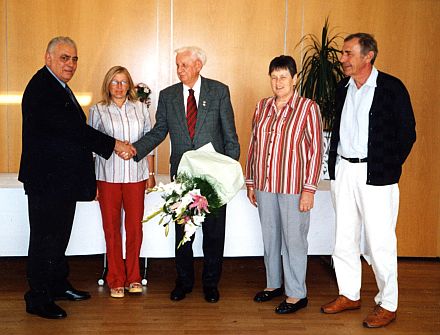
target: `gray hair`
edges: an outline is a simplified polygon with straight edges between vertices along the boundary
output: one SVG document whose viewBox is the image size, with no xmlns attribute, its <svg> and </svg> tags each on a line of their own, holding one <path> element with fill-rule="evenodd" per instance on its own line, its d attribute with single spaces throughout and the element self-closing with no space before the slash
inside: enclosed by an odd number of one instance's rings
<svg viewBox="0 0 440 335">
<path fill-rule="evenodd" d="M 192 56 L 193 57 L 201 61 L 203 66 L 204 65 L 205 65 L 207 61 L 207 57 L 205 51 L 198 47 L 194 46 L 185 46 L 187 47 L 182 47 L 175 50 L 176 55 L 177 54 L 180 54 L 186 52 L 190 52 Z"/>
<path fill-rule="evenodd" d="M 60 36 L 59 36 L 50 40 L 47 46 L 46 52 L 51 53 L 54 51 L 55 47 L 59 44 L 66 44 L 76 49 L 77 49 L 76 44 L 70 37 Z"/>
<path fill-rule="evenodd" d="M 367 55 L 369 51 L 373 51 L 373 56 L 371 60 L 371 65 L 373 65 L 377 56 L 378 52 L 378 48 L 377 43 L 373 35 L 366 33 L 355 33 L 347 36 L 344 40 L 344 42 L 346 42 L 356 38 L 358 39 L 358 42 L 361 48 L 361 52 L 363 56 Z"/>
</svg>

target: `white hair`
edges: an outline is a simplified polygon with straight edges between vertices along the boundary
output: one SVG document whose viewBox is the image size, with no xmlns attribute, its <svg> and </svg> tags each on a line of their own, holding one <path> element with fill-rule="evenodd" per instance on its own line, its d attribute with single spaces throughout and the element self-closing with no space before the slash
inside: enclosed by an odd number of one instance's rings
<svg viewBox="0 0 440 335">
<path fill-rule="evenodd" d="M 51 53 L 54 51 L 55 47 L 59 44 L 66 44 L 72 47 L 76 50 L 77 48 L 75 42 L 69 37 L 62 36 L 58 36 L 58 37 L 53 38 L 48 44 L 46 51 L 46 52 Z"/>
<path fill-rule="evenodd" d="M 186 52 L 190 52 L 193 57 L 201 61 L 203 66 L 204 65 L 205 65 L 207 61 L 207 57 L 205 51 L 198 47 L 194 46 L 185 46 L 187 47 L 182 47 L 175 50 L 176 55 L 177 54 L 180 54 Z"/>
</svg>

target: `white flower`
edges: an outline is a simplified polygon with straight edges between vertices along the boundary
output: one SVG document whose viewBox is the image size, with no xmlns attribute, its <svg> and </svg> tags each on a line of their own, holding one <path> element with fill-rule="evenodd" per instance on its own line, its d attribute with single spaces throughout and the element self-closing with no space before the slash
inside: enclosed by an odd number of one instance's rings
<svg viewBox="0 0 440 335">
<path fill-rule="evenodd" d="M 157 188 L 158 191 L 160 191 L 164 192 L 166 196 L 170 195 L 174 192 L 178 194 L 179 195 L 181 195 L 184 191 L 183 185 L 174 181 L 175 182 L 172 182 L 167 184 L 163 184 L 162 181 Z"/>
<path fill-rule="evenodd" d="M 182 197 L 179 205 L 175 210 L 176 214 L 179 215 L 185 211 L 189 205 L 191 202 L 192 204 L 193 199 L 189 193 L 186 194 L 186 195 Z"/>
<path fill-rule="evenodd" d="M 193 221 L 196 226 L 200 226 L 204 221 L 205 220 L 205 216 L 204 214 L 202 215 L 194 215 L 193 217 Z"/>
<path fill-rule="evenodd" d="M 165 193 L 169 193 L 169 189 L 170 191 L 174 186 L 175 185 L 171 185 L 175 182 L 171 183 L 165 184 L 164 185 L 161 181 L 156 188 L 156 191 L 165 192 Z"/>
<path fill-rule="evenodd" d="M 201 193 L 200 189 L 192 189 L 196 185 L 195 181 L 183 175 L 179 182 L 174 181 L 167 184 L 160 183 L 153 191 L 158 191 L 163 193 L 164 205 L 151 212 L 142 222 L 147 222 L 155 217 L 159 218 L 159 224 L 165 227 L 165 235 L 168 235 L 170 224 L 173 222 L 184 225 L 184 236 L 180 242 L 178 247 L 191 240 L 197 229 L 201 226 L 205 219 L 206 213 L 209 213 L 207 206 L 207 199 Z"/>
<path fill-rule="evenodd" d="M 201 189 L 194 189 L 189 192 L 191 194 L 197 195 L 201 195 L 200 190 Z"/>
<path fill-rule="evenodd" d="M 191 237 L 196 231 L 198 227 L 193 223 L 189 221 L 184 225 L 185 236 L 191 238 Z"/>
<path fill-rule="evenodd" d="M 205 217 L 204 215 L 195 215 L 192 217 L 192 221 L 188 221 L 184 226 L 184 232 L 185 232 L 184 236 L 182 240 L 182 244 L 183 244 L 191 240 L 191 238 L 204 221 Z"/>
</svg>

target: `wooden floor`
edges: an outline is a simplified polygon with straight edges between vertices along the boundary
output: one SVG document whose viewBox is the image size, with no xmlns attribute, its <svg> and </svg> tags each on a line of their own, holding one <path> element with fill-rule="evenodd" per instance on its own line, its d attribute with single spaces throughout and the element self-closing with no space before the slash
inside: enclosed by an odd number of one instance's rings
<svg viewBox="0 0 440 335">
<path fill-rule="evenodd" d="M 320 314 L 320 305 L 334 298 L 337 293 L 337 287 L 334 275 L 322 258 L 316 256 L 310 257 L 307 280 L 309 303 L 307 308 L 290 315 L 276 315 L 273 311 L 282 298 L 265 303 L 254 303 L 252 299 L 255 293 L 265 286 L 265 272 L 262 258 L 226 258 L 220 287 L 221 299 L 216 305 L 204 302 L 200 284 L 201 261 L 197 260 L 197 283 L 193 292 L 180 302 L 169 301 L 169 293 L 173 286 L 175 278 L 174 261 L 170 259 L 151 259 L 148 264 L 148 287 L 141 296 L 128 296 L 120 300 L 109 298 L 107 287 L 99 287 L 97 283 L 102 265 L 102 258 L 98 256 L 70 257 L 71 273 L 70 279 L 77 288 L 90 290 L 93 299 L 81 302 L 58 302 L 68 312 L 68 318 L 63 320 L 45 320 L 25 313 L 24 308 L 23 294 L 26 289 L 25 272 L 25 258 L 0 258 L 0 335 L 27 334 L 37 335 L 58 334 L 164 334 L 168 335 L 181 334 L 226 334 L 230 335 L 241 334 L 351 334 L 440 334 L 440 260 L 429 260 L 399 259 L 399 273 L 400 299 L 397 321 L 383 329 L 371 330 L 362 327 L 362 320 L 374 305 L 373 298 L 377 290 L 371 269 L 364 263 L 362 296 L 363 304 L 360 310 L 333 315 Z"/>
</svg>

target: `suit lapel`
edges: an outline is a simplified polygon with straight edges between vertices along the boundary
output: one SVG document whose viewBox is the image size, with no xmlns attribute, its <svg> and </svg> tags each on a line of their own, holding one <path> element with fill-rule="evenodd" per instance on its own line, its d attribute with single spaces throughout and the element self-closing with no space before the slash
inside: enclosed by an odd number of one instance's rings
<svg viewBox="0 0 440 335">
<path fill-rule="evenodd" d="M 81 120 L 85 122 L 86 120 L 86 116 L 75 96 L 73 96 L 74 101 L 72 99 L 67 91 L 49 71 L 45 66 L 43 67 L 45 75 L 48 79 L 52 86 L 52 89 L 56 91 L 59 97 L 63 97 L 63 99 L 66 103 L 66 108 L 69 104 L 73 106 L 71 109 L 76 111 L 78 114 Z"/>
<path fill-rule="evenodd" d="M 202 128 L 207 114 L 208 113 L 209 101 L 210 90 L 209 87 L 207 80 L 203 77 L 201 77 L 201 86 L 198 105 L 197 112 L 197 119 L 195 132 L 194 139 L 198 136 L 198 134 Z"/>
<path fill-rule="evenodd" d="M 183 97 L 183 85 L 181 82 L 180 84 L 176 86 L 176 90 L 172 104 L 176 115 L 178 124 L 181 125 L 182 129 L 182 133 L 189 137 L 189 133 L 188 131 L 186 118 L 185 107 Z"/>
<path fill-rule="evenodd" d="M 67 88 L 65 88 L 65 90 L 70 100 L 73 101 L 74 105 L 75 106 L 77 110 L 80 115 L 81 119 L 83 119 L 83 121 L 86 121 L 86 117 L 82 109 L 82 108 L 76 98 L 72 91 L 72 95 L 69 94 L 67 90 Z"/>
</svg>

